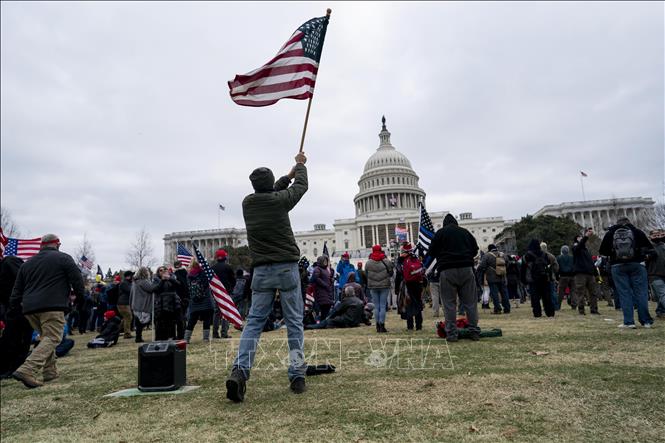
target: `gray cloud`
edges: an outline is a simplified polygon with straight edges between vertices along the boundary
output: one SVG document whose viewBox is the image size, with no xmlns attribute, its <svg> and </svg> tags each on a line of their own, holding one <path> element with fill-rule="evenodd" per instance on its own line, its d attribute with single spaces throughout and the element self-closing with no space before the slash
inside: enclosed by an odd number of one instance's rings
<svg viewBox="0 0 665 443">
<path fill-rule="evenodd" d="M 661 196 L 664 164 L 663 3 L 355 3 L 334 3 L 306 140 L 312 188 L 291 215 L 295 229 L 309 229 L 313 223 L 354 216 L 352 200 L 365 162 L 377 146 L 381 114 L 386 114 L 394 145 L 411 159 L 432 210 L 471 211 L 477 216 L 519 217 L 548 204 L 580 199 L 579 169 L 590 174 L 585 183 L 586 197 Z M 171 231 L 217 227 L 217 203 L 228 207 L 221 217 L 223 226 L 243 226 L 240 202 L 251 189 L 247 176 L 255 166 L 268 165 L 278 174 L 288 172 L 298 147 L 306 102 L 285 100 L 267 108 L 241 108 L 229 100 L 226 81 L 265 63 L 300 23 L 325 11 L 321 3 L 3 3 L 1 7 L 1 198 L 23 230 L 35 236 L 56 231 L 72 254 L 86 231 L 102 266 L 120 267 L 135 233 L 144 225 L 151 233 L 158 259 L 162 257 L 161 236 Z"/>
</svg>

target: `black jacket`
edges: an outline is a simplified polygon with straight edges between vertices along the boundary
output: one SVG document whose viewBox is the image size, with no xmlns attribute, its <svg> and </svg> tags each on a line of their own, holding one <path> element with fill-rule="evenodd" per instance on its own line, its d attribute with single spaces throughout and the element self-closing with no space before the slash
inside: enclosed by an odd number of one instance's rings
<svg viewBox="0 0 665 443">
<path fill-rule="evenodd" d="M 118 293 L 119 293 L 117 301 L 117 305 L 129 305 L 131 290 L 132 284 L 131 280 L 123 280 L 118 286 Z"/>
<path fill-rule="evenodd" d="M 230 294 L 232 292 L 235 286 L 236 281 L 235 274 L 233 270 L 226 260 L 218 261 L 212 266 L 213 270 L 222 283 Z"/>
<path fill-rule="evenodd" d="M 159 318 L 164 312 L 177 313 L 181 308 L 180 300 L 177 294 L 177 289 L 180 284 L 176 278 L 174 277 L 168 280 L 160 280 L 158 285 L 154 292 L 154 312 L 155 318 Z"/>
<path fill-rule="evenodd" d="M 189 304 L 190 295 L 189 294 L 189 287 L 187 274 L 187 270 L 183 268 L 178 268 L 180 269 L 175 270 L 174 274 L 180 285 L 178 289 L 178 294 L 180 298 L 184 308 L 186 308 Z"/>
<path fill-rule="evenodd" d="M 0 262 L 0 305 L 4 306 L 4 309 L 8 309 L 9 302 L 19 269 L 23 263 L 23 260 L 15 256 L 5 256 Z"/>
<path fill-rule="evenodd" d="M 121 317 L 115 316 L 102 324 L 101 328 L 100 333 L 96 338 L 103 338 L 107 343 L 112 342 L 117 342 L 121 331 L 120 324 L 121 326 Z"/>
<path fill-rule="evenodd" d="M 329 319 L 328 323 L 338 328 L 351 327 L 359 326 L 360 323 L 364 322 L 364 303 L 358 298 L 354 296 L 344 298 L 344 299 L 336 310 L 334 316 Z"/>
<path fill-rule="evenodd" d="M 427 268 L 433 259 L 437 260 L 436 266 L 439 271 L 456 268 L 473 267 L 474 263 L 474 258 L 477 254 L 479 249 L 475 238 L 469 231 L 458 226 L 456 219 L 449 213 L 444 219 L 443 227 L 437 231 L 432 241 L 425 260 L 425 265 Z"/>
<path fill-rule="evenodd" d="M 20 267 L 13 290 L 10 303 L 13 307 L 22 304 L 22 314 L 27 314 L 51 311 L 68 311 L 69 295 L 72 288 L 78 300 L 84 299 L 84 287 L 81 273 L 71 256 L 55 249 L 47 248 L 42 250 Z"/>
<path fill-rule="evenodd" d="M 583 236 L 579 243 L 573 245 L 573 258 L 574 262 L 573 269 L 575 274 L 585 274 L 595 276 L 596 274 L 596 269 L 591 254 L 586 245 L 588 238 L 589 237 Z"/>
<path fill-rule="evenodd" d="M 648 254 L 653 253 L 653 246 L 644 232 L 630 224 L 624 225 L 615 225 L 609 228 L 602 241 L 599 251 L 600 255 L 606 256 L 610 257 L 610 264 L 629 263 L 639 263 L 643 262 Z M 635 256 L 631 259 L 617 259 L 613 246 L 614 234 L 617 230 L 624 227 L 628 228 L 632 231 L 635 243 Z"/>
</svg>

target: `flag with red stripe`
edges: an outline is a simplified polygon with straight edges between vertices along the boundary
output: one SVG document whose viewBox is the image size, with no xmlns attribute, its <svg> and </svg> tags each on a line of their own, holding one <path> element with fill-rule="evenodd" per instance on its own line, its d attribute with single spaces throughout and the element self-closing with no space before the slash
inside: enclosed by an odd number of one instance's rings
<svg viewBox="0 0 665 443">
<path fill-rule="evenodd" d="M 213 298 L 218 306 L 222 316 L 224 318 L 237 327 L 242 329 L 243 323 L 240 313 L 227 290 L 211 268 L 203 255 L 195 245 L 194 247 L 195 254 L 200 265 L 207 277 Z"/>
<path fill-rule="evenodd" d="M 239 105 L 259 107 L 271 105 L 284 98 L 299 99 L 307 99 L 312 97 L 327 28 L 329 17 L 325 16 L 310 20 L 299 27 L 282 47 L 274 58 L 261 67 L 243 75 L 238 75 L 228 83 L 232 100 Z"/>
<path fill-rule="evenodd" d="M 306 289 L 305 300 L 305 312 L 308 312 L 312 310 L 314 303 L 315 300 L 313 292 L 313 285 L 311 285 Z"/>
<path fill-rule="evenodd" d="M 16 256 L 24 260 L 28 259 L 35 255 L 39 252 L 41 243 L 41 238 L 27 239 L 23 239 L 9 238 L 4 235 L 0 229 L 0 252 L 0 256 Z"/>
</svg>

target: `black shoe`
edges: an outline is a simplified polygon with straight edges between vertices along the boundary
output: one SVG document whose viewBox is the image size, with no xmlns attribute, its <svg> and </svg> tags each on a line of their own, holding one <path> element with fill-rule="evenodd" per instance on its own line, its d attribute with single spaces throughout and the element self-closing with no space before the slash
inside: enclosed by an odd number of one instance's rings
<svg viewBox="0 0 665 443">
<path fill-rule="evenodd" d="M 382 332 L 381 328 L 381 324 L 380 323 L 376 323 L 376 331 L 377 333 L 381 333 Z"/>
<path fill-rule="evenodd" d="M 145 341 L 141 338 L 137 337 L 135 340 L 135 343 L 142 343 Z"/>
<path fill-rule="evenodd" d="M 295 394 L 299 394 L 304 393 L 307 389 L 305 381 L 305 378 L 301 377 L 298 377 L 291 382 L 290 387 L 291 391 L 295 393 Z"/>
<path fill-rule="evenodd" d="M 503 314 L 502 313 L 502 311 L 500 310 L 494 310 L 492 314 L 497 315 Z"/>
<path fill-rule="evenodd" d="M 597 310 L 592 310 L 591 313 L 593 315 L 600 315 L 599 311 Z"/>
<path fill-rule="evenodd" d="M 586 315 L 586 313 L 584 309 L 580 309 L 579 311 L 578 309 L 579 315 Z"/>
<path fill-rule="evenodd" d="M 422 330 L 422 326 L 417 326 L 416 329 L 416 331 Z"/>
<path fill-rule="evenodd" d="M 243 401 L 246 390 L 246 382 L 243 375 L 238 369 L 234 369 L 231 374 L 228 378 L 226 382 L 227 394 L 227 398 L 232 401 L 237 403 Z"/>
<path fill-rule="evenodd" d="M 218 331 L 213 331 L 213 338 L 215 339 L 219 339 L 221 338 Z"/>
<path fill-rule="evenodd" d="M 386 333 L 388 332 L 386 328 L 385 327 L 385 323 L 381 323 L 381 331 L 379 332 Z"/>
</svg>

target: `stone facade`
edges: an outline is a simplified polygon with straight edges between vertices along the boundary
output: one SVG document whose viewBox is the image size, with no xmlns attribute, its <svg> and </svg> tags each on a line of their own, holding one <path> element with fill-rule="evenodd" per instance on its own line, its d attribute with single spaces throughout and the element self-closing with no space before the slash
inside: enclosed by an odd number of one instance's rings
<svg viewBox="0 0 665 443">
<path fill-rule="evenodd" d="M 619 217 L 625 216 L 633 222 L 645 217 L 649 211 L 653 211 L 655 202 L 651 198 L 637 197 L 630 198 L 617 198 L 613 199 L 567 202 L 556 205 L 549 205 L 545 206 L 534 214 L 534 217 L 542 215 L 563 216 L 570 218 L 583 227 L 592 227 L 599 235 L 606 231 L 610 226 L 614 225 Z"/>
</svg>

